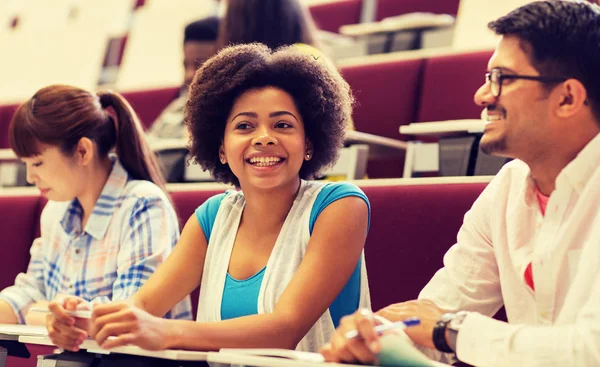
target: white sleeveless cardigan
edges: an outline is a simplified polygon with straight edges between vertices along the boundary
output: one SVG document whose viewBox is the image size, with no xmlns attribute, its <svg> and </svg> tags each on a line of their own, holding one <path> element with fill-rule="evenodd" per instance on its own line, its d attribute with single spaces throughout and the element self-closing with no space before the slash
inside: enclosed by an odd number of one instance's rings
<svg viewBox="0 0 600 367">
<path fill-rule="evenodd" d="M 303 259 L 310 238 L 309 223 L 311 210 L 317 196 L 325 184 L 302 180 L 298 194 L 280 232 L 268 261 L 258 297 L 258 314 L 273 313 L 277 301 L 291 280 Z M 197 322 L 213 322 L 221 320 L 221 303 L 229 261 L 245 203 L 242 192 L 229 192 L 221 202 L 211 234 L 203 270 L 198 307 Z M 295 350 L 315 352 L 328 341 L 335 329 L 329 310 L 326 310 L 297 346 Z M 363 251 L 361 258 L 361 270 L 359 308 L 371 308 L 366 270 Z"/>
</svg>

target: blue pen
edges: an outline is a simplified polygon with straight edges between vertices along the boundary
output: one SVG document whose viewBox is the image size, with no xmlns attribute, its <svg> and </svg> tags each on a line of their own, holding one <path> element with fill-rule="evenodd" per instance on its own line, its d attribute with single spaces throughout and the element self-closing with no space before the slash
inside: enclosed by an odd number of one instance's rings
<svg viewBox="0 0 600 367">
<path fill-rule="evenodd" d="M 375 326 L 374 330 L 378 335 L 382 335 L 385 331 L 397 329 L 403 329 L 407 327 L 415 326 L 420 324 L 420 320 L 417 318 L 410 318 L 403 321 L 395 322 L 388 323 Z M 357 330 L 351 330 L 345 334 L 345 339 L 349 339 L 358 337 L 359 335 Z"/>
</svg>

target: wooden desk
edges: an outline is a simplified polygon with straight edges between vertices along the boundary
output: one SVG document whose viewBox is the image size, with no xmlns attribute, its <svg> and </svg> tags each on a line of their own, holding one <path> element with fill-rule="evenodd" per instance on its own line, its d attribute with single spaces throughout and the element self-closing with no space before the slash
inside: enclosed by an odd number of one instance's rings
<svg viewBox="0 0 600 367">
<path fill-rule="evenodd" d="M 348 131 L 346 135 L 345 145 L 358 144 L 364 144 L 369 146 L 369 159 L 375 159 L 397 157 L 403 156 L 407 148 L 407 143 L 404 141 L 393 139 L 376 135 L 355 131 Z"/>
<path fill-rule="evenodd" d="M 410 49 L 422 49 L 422 36 L 425 31 L 435 30 L 452 27 L 455 22 L 454 17 L 446 14 L 416 13 L 412 13 L 394 17 L 386 18 L 379 22 L 364 23 L 340 26 L 340 33 L 347 36 L 356 37 L 363 37 L 372 35 L 385 34 L 386 40 L 383 52 L 388 53 L 391 51 L 395 35 L 399 33 L 415 33 L 415 39 Z"/>
<path fill-rule="evenodd" d="M 494 174 L 505 162 L 505 158 L 493 157 L 479 151 L 479 140 L 485 130 L 486 122 L 479 119 L 457 120 L 434 122 L 413 123 L 405 126 L 401 126 L 399 130 L 401 134 L 421 136 L 435 136 L 440 138 L 440 143 L 424 143 L 417 141 L 411 141 L 408 146 L 403 177 L 412 177 L 413 172 L 436 171 L 443 175 L 450 175 L 463 174 L 468 175 L 483 174 L 487 175 Z M 441 161 L 445 165 L 440 165 Z"/>
<path fill-rule="evenodd" d="M 0 149 L 0 161 L 12 161 L 17 160 L 17 158 L 13 151 L 10 149 Z"/>
<path fill-rule="evenodd" d="M 221 363 L 239 366 L 270 367 L 279 367 L 283 366 L 290 367 L 365 367 L 365 365 L 331 363 L 310 362 L 306 361 L 279 358 L 275 357 L 257 356 L 236 353 L 220 352 L 218 353 L 209 353 L 207 361 L 212 362 Z M 448 367 L 449 365 L 433 361 L 431 361 L 432 365 L 436 367 Z"/>
<path fill-rule="evenodd" d="M 24 358 L 29 358 L 30 354 L 26 346 L 19 342 L 18 340 L 21 335 L 34 335 L 38 336 L 47 334 L 46 327 L 41 326 L 15 325 L 11 324 L 0 324 L 0 367 L 6 367 L 6 360 L 8 355 L 12 355 Z"/>
<path fill-rule="evenodd" d="M 208 356 L 208 352 L 177 350 L 150 351 L 134 346 L 124 346 L 110 349 L 110 350 L 103 349 L 92 339 L 85 340 L 80 346 L 80 349 L 86 350 L 89 353 L 102 354 L 106 355 L 111 354 L 123 354 L 128 355 L 149 357 L 161 359 L 184 361 L 206 361 Z M 24 343 L 53 346 L 54 345 L 48 336 L 32 336 L 25 335 L 19 336 L 18 341 Z"/>
<path fill-rule="evenodd" d="M 453 120 L 434 122 L 428 122 L 412 123 L 408 125 L 400 126 L 399 130 L 401 134 L 408 135 L 434 136 L 441 137 L 483 133 L 485 128 L 486 122 L 479 119 L 468 119 L 464 120 Z"/>
</svg>

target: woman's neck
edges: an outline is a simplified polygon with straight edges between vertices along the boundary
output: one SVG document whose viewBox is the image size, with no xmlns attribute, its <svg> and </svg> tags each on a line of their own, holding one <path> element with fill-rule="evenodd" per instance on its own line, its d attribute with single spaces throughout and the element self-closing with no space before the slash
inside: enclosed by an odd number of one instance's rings
<svg viewBox="0 0 600 367">
<path fill-rule="evenodd" d="M 108 157 L 92 167 L 90 167 L 87 176 L 87 187 L 77 198 L 83 210 L 82 219 L 82 229 L 84 229 L 87 223 L 87 221 L 91 215 L 112 170 L 112 162 Z"/>
<path fill-rule="evenodd" d="M 287 216 L 298 193 L 300 186 L 300 178 L 289 185 L 271 190 L 243 190 L 246 203 L 242 217 L 242 221 L 244 225 L 250 225 L 259 232 L 268 231 L 273 228 L 280 228 Z"/>
</svg>

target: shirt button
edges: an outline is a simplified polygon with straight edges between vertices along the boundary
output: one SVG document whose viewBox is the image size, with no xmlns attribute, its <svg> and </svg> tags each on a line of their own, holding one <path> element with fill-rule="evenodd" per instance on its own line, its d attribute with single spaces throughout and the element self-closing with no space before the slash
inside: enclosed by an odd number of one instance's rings
<svg viewBox="0 0 600 367">
<path fill-rule="evenodd" d="M 76 249 L 75 252 L 75 254 L 79 255 L 81 251 L 79 250 L 81 249 Z"/>
<path fill-rule="evenodd" d="M 550 313 L 547 311 L 541 311 L 540 314 L 541 319 L 544 324 L 549 324 L 550 322 Z"/>
</svg>

